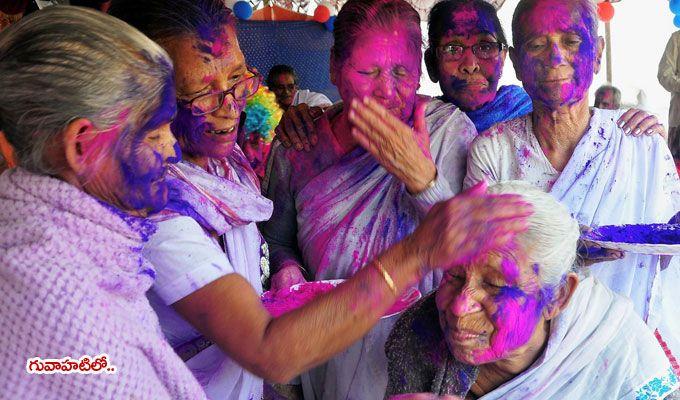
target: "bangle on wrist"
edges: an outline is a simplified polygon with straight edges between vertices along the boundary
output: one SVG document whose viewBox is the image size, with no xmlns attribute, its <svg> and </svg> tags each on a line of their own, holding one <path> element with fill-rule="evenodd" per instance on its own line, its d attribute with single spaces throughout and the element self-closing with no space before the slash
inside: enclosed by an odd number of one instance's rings
<svg viewBox="0 0 680 400">
<path fill-rule="evenodd" d="M 395 297 L 399 296 L 398 295 L 397 289 L 391 276 L 387 271 L 382 265 L 379 259 L 375 259 L 372 264 L 383 279 Z"/>
</svg>

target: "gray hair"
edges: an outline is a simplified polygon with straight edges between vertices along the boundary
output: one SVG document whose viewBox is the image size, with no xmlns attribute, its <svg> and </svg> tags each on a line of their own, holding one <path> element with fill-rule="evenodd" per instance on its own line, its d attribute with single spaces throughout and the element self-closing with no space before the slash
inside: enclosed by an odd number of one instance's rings
<svg viewBox="0 0 680 400">
<path fill-rule="evenodd" d="M 574 9 L 584 22 L 593 39 L 597 38 L 598 25 L 597 8 L 596 4 L 594 0 L 566 0 L 573 4 Z M 522 16 L 532 10 L 535 5 L 542 0 L 520 0 L 513 14 L 512 25 L 513 47 L 518 48 L 522 46 L 524 41 L 523 32 L 523 24 L 521 20 Z"/>
<path fill-rule="evenodd" d="M 509 181 L 490 186 L 487 192 L 495 194 L 516 194 L 521 196 L 525 201 L 533 206 L 533 213 L 528 219 L 529 226 L 527 230 L 519 235 L 516 239 L 521 248 L 527 251 L 528 260 L 531 265 L 537 265 L 538 274 L 543 286 L 559 286 L 566 274 L 576 270 L 576 264 L 577 250 L 580 234 L 579 224 L 571 215 L 568 209 L 549 194 L 525 182 L 519 181 Z"/>
<path fill-rule="evenodd" d="M 44 158 L 47 148 L 74 119 L 81 118 L 89 119 L 99 132 L 123 124 L 124 132 L 136 132 L 153 117 L 153 112 L 161 105 L 161 97 L 173 78 L 172 64 L 167 54 L 155 43 L 127 24 L 103 13 L 83 8 L 66 6 L 52 6 L 31 14 L 6 30 L 0 36 L 0 128 L 14 148 L 18 165 L 32 172 L 51 175 L 60 172 Z"/>
<path fill-rule="evenodd" d="M 602 85 L 596 90 L 595 95 L 595 101 L 594 103 L 596 107 L 598 107 L 607 91 L 611 91 L 613 96 L 613 101 L 617 108 L 619 108 L 621 104 L 621 91 L 617 87 L 610 85 Z"/>
</svg>

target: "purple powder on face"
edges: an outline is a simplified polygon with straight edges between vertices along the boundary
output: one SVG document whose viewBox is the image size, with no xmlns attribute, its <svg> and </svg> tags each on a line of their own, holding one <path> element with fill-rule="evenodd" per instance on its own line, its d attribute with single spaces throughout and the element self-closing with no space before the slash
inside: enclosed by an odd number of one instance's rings
<svg viewBox="0 0 680 400">
<path fill-rule="evenodd" d="M 623 243 L 667 244 L 680 244 L 680 224 L 633 224 L 629 225 L 614 225 L 602 226 L 583 235 L 584 239 L 596 240 Z"/>
</svg>

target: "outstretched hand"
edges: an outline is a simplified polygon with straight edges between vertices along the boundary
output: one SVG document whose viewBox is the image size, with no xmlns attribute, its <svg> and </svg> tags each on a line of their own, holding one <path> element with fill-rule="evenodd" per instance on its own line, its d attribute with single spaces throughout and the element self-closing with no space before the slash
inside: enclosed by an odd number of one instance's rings
<svg viewBox="0 0 680 400">
<path fill-rule="evenodd" d="M 352 135 L 359 144 L 365 149 L 389 172 L 405 184 L 408 191 L 413 194 L 421 193 L 435 178 L 437 171 L 430 153 L 429 133 L 426 126 L 425 115 L 426 100 L 419 98 L 414 111 L 414 129 L 407 125 L 377 101 L 369 97 L 365 97 L 362 101 L 354 99 L 350 105 L 349 120 L 354 126 L 352 130 Z"/>
<path fill-rule="evenodd" d="M 528 228 L 527 217 L 533 213 L 533 207 L 524 201 L 521 196 L 508 194 L 486 194 L 487 184 L 483 181 L 473 187 L 449 200 L 436 204 L 430 211 L 409 239 L 413 248 L 420 255 L 422 264 L 430 268 L 449 269 L 456 265 L 464 265 L 479 256 L 494 250 L 502 249 L 510 243 L 518 233 L 524 232 Z"/>
</svg>

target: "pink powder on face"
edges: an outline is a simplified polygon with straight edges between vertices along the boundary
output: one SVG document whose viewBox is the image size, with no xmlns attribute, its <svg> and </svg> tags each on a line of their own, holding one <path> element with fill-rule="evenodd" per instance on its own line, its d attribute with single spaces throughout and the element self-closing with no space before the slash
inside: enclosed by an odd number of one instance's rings
<svg viewBox="0 0 680 400">
<path fill-rule="evenodd" d="M 207 75 L 202 78 L 202 82 L 205 84 L 209 84 L 210 83 L 214 80 L 214 76 L 212 75 Z"/>
<path fill-rule="evenodd" d="M 589 16 L 580 14 L 573 3 L 567 3 L 561 0 L 546 0 L 538 3 L 522 17 L 521 22 L 524 27 L 522 38 L 538 37 L 559 33 L 564 36 L 558 42 L 567 43 L 572 39 L 565 37 L 569 34 L 577 34 L 581 41 L 577 49 L 570 49 L 561 43 L 558 49 L 555 43 L 549 42 L 549 48 L 539 54 L 530 55 L 523 46 L 517 46 L 519 58 L 517 65 L 524 87 L 534 101 L 540 101 L 550 108 L 573 104 L 583 99 L 592 81 L 596 65 L 595 60 L 597 40 L 587 28 L 596 22 L 588 20 Z M 568 80 L 559 82 L 554 80 L 568 78 Z M 552 83 L 545 82 L 553 80 Z"/>
<path fill-rule="evenodd" d="M 450 23 L 451 27 L 447 32 L 448 35 L 452 34 L 455 35 L 468 35 L 480 32 L 478 28 L 479 17 L 477 11 L 471 2 L 453 12 L 452 11 Z"/>
<path fill-rule="evenodd" d="M 489 341 L 489 347 L 472 351 L 474 360 L 477 365 L 491 362 L 505 358 L 513 351 L 527 343 L 536 328 L 542 309 L 542 305 L 538 295 L 527 294 L 517 287 L 503 287 L 494 300 L 498 306 L 497 311 L 493 314 L 492 319 L 495 329 Z"/>
<path fill-rule="evenodd" d="M 501 264 L 501 271 L 505 277 L 507 282 L 512 285 L 516 284 L 519 277 L 519 267 L 513 261 L 506 257 L 503 257 Z"/>
<path fill-rule="evenodd" d="M 345 104 L 350 104 L 353 98 L 359 100 L 369 96 L 374 98 L 405 122 L 411 119 L 414 109 L 420 73 L 420 52 L 413 47 L 409 40 L 407 31 L 396 26 L 394 30 L 367 30 L 363 36 L 357 40 L 352 49 L 350 56 L 340 65 L 341 69 L 337 74 L 336 84 L 341 97 Z"/>
</svg>

